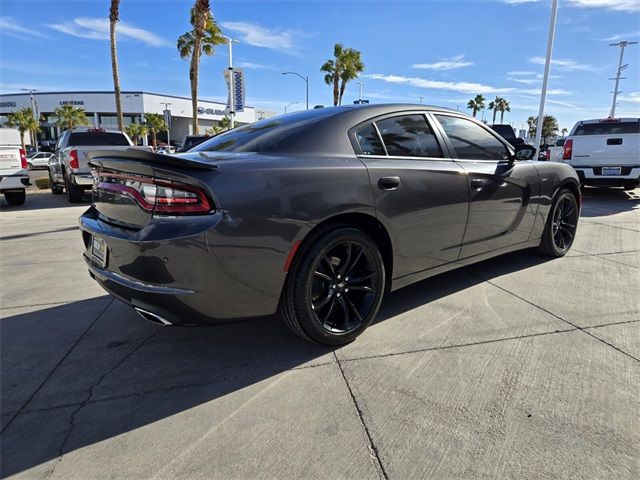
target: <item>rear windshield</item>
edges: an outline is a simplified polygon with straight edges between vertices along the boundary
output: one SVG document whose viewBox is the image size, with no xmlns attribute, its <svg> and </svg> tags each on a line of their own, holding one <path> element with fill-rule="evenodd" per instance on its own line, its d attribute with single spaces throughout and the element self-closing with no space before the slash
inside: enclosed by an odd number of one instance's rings
<svg viewBox="0 0 640 480">
<path fill-rule="evenodd" d="M 207 140 L 209 137 L 204 136 L 200 136 L 194 137 L 188 136 L 185 140 L 184 146 L 182 147 L 185 151 L 190 149 L 197 145 L 198 145 Z"/>
<path fill-rule="evenodd" d="M 68 145 L 71 146 L 128 146 L 130 145 L 127 139 L 123 134 L 106 132 L 76 132 L 70 134 Z"/>
<path fill-rule="evenodd" d="M 195 147 L 190 151 L 217 151 L 240 152 L 260 152 L 275 151 L 282 147 L 300 131 L 319 121 L 336 114 L 336 109 L 321 109 L 297 112 L 267 119 L 243 126 L 222 134 L 218 135 Z"/>
<path fill-rule="evenodd" d="M 514 139 L 515 137 L 515 133 L 513 129 L 510 125 L 503 125 L 497 124 L 499 125 L 491 125 L 491 128 L 504 138 L 507 139 Z"/>
<path fill-rule="evenodd" d="M 579 125 L 573 134 L 573 136 L 593 135 L 610 135 L 633 134 L 640 134 L 640 122 L 636 121 L 634 122 L 614 122 L 592 123 Z"/>
</svg>

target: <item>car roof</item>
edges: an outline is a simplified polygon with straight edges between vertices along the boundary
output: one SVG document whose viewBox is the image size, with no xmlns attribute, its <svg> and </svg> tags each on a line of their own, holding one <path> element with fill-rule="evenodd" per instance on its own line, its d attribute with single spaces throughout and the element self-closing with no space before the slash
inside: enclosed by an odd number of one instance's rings
<svg viewBox="0 0 640 480">
<path fill-rule="evenodd" d="M 640 117 L 629 117 L 619 118 L 615 118 L 609 118 L 593 119 L 583 120 L 576 122 L 579 124 L 590 124 L 606 122 L 640 122 Z"/>
</svg>

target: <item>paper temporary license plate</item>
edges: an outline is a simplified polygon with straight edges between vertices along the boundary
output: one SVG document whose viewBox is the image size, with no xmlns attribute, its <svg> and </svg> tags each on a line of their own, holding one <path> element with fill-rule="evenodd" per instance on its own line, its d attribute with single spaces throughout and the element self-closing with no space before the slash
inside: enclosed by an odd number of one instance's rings
<svg viewBox="0 0 640 480">
<path fill-rule="evenodd" d="M 620 175 L 621 173 L 621 167 L 602 167 L 602 175 L 605 176 L 616 175 Z"/>
<path fill-rule="evenodd" d="M 91 256 L 93 261 L 101 267 L 105 268 L 107 264 L 107 249 L 105 241 L 99 237 L 93 236 L 91 246 Z"/>
</svg>

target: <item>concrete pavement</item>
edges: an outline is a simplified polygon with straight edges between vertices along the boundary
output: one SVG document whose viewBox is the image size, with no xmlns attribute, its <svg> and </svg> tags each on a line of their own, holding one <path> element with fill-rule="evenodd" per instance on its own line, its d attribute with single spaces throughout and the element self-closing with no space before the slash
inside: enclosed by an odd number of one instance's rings
<svg viewBox="0 0 640 480">
<path fill-rule="evenodd" d="M 3 478 L 391 478 L 601 478 L 636 479 L 640 467 L 640 191 L 588 190 L 576 242 L 570 256 L 550 261 L 530 252 L 518 252 L 433 278 L 388 295 L 376 323 L 354 343 L 334 351 L 300 341 L 291 335 L 278 317 L 215 328 L 161 328 L 143 321 L 129 308 L 106 295 L 86 274 L 76 219 L 87 205 L 69 206 L 62 197 L 33 191 L 22 208 L 0 204 L 0 274 L 3 281 L 0 312 L 1 436 L 0 451 Z"/>
</svg>

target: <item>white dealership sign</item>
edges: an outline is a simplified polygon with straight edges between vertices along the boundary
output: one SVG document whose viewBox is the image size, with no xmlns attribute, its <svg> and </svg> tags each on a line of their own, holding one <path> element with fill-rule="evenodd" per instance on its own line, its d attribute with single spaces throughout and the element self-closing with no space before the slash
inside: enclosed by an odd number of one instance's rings
<svg viewBox="0 0 640 480">
<path fill-rule="evenodd" d="M 245 105 L 245 82 L 243 69 L 227 69 L 223 71 L 228 90 L 227 111 L 234 113 L 243 112 Z M 233 90 L 232 87 L 232 74 L 233 76 Z"/>
</svg>

